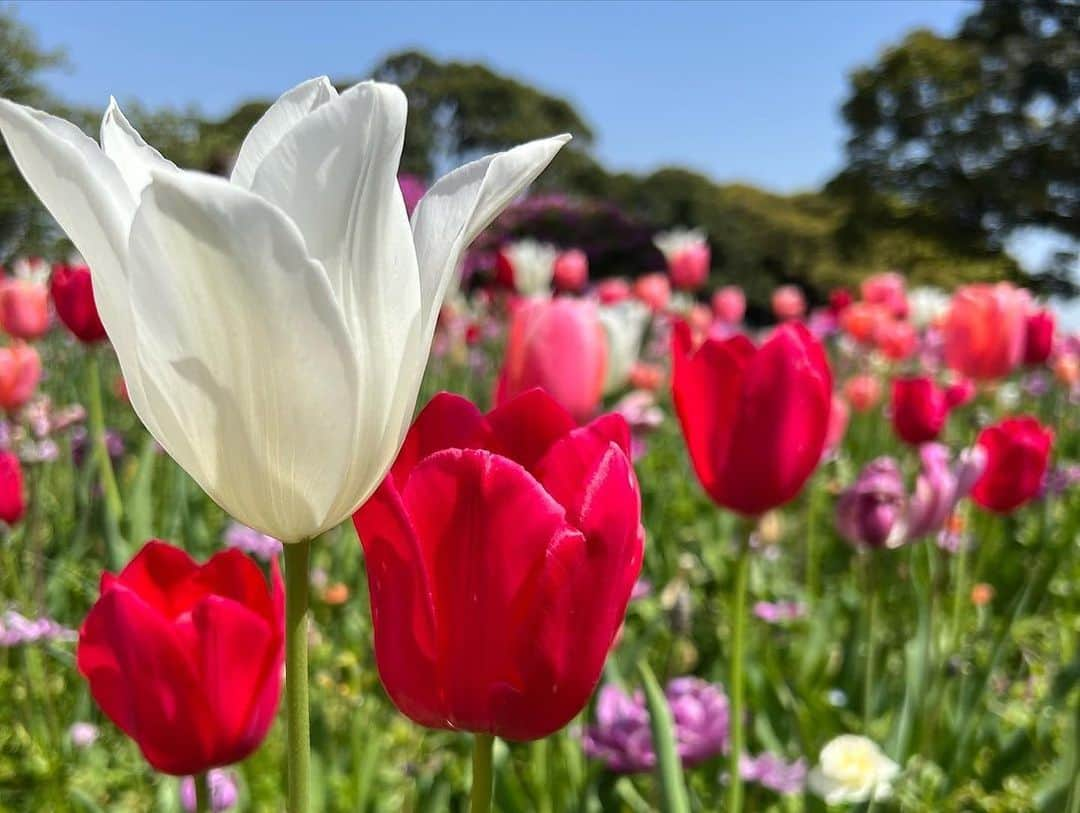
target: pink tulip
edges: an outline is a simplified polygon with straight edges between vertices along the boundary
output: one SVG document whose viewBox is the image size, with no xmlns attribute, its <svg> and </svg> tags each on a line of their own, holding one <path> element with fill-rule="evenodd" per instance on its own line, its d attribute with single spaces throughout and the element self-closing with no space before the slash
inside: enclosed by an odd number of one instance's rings
<svg viewBox="0 0 1080 813">
<path fill-rule="evenodd" d="M 660 312 L 666 310 L 670 301 L 671 289 L 669 279 L 665 274 L 658 272 L 643 275 L 636 280 L 633 287 L 633 295 L 646 304 L 655 312 Z"/>
<path fill-rule="evenodd" d="M 745 315 L 746 301 L 744 292 L 737 286 L 725 286 L 715 292 L 712 298 L 712 305 L 714 313 L 719 320 L 729 325 L 736 325 L 741 323 Z"/>
<path fill-rule="evenodd" d="M 897 272 L 885 272 L 872 275 L 863 281 L 860 288 L 861 295 L 864 302 L 882 306 L 888 310 L 894 318 L 901 319 L 906 318 L 908 310 L 904 277 Z"/>
<path fill-rule="evenodd" d="M 673 286 L 678 290 L 693 291 L 699 289 L 707 280 L 711 262 L 710 248 L 703 232 L 699 230 L 685 230 L 679 229 L 657 235 L 654 241 L 657 247 L 664 255 Z"/>
<path fill-rule="evenodd" d="M 775 289 L 772 296 L 772 306 L 774 314 L 779 321 L 788 321 L 800 319 L 806 313 L 806 303 L 804 295 L 796 285 L 784 285 Z"/>
<path fill-rule="evenodd" d="M 554 267 L 554 275 L 553 279 L 556 290 L 573 293 L 580 292 L 585 286 L 588 281 L 589 266 L 587 254 L 578 249 L 572 249 L 561 253 L 557 258 Z"/>
<path fill-rule="evenodd" d="M 1030 302 L 1029 294 L 1009 283 L 1004 282 L 996 284 L 973 284 L 961 288 L 954 294 L 944 326 L 945 359 L 949 367 L 965 376 L 978 380 L 990 380 L 1004 377 L 1019 365 L 1023 359 Z"/>
<path fill-rule="evenodd" d="M 504 362 L 496 385 L 495 402 L 501 404 L 534 387 L 542 388 L 581 423 L 596 414 L 602 394 L 607 360 L 606 340 L 595 304 L 587 300 L 557 298 L 553 299 L 522 300 L 517 304 L 511 318 Z"/>
<path fill-rule="evenodd" d="M 0 347 L 0 408 L 10 412 L 18 409 L 30 400 L 34 393 L 41 377 L 42 369 L 39 355 L 33 347 L 19 343 L 5 347 Z"/>
<path fill-rule="evenodd" d="M 828 454 L 835 450 L 843 440 L 849 422 L 850 410 L 846 401 L 834 392 L 832 399 L 826 434 L 824 454 Z"/>
<path fill-rule="evenodd" d="M 5 278 L 0 285 L 0 323 L 8 334 L 17 339 L 30 340 L 38 338 L 49 329 L 48 286 L 44 283 L 48 275 L 48 267 L 43 261 L 36 259 L 31 261 L 21 260 L 16 263 L 15 276 Z"/>
<path fill-rule="evenodd" d="M 632 295 L 630 284 L 623 277 L 615 277 L 601 280 L 596 286 L 595 290 L 598 300 L 603 304 L 614 304 L 629 299 Z"/>
</svg>

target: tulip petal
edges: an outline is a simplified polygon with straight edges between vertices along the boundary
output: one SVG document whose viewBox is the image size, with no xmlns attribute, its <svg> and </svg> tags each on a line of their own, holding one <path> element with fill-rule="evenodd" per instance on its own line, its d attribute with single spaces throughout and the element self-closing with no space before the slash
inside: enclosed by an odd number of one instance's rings
<svg viewBox="0 0 1080 813">
<path fill-rule="evenodd" d="M 492 433 L 485 448 L 517 463 L 530 472 L 556 440 L 564 436 L 577 427 L 576 423 L 568 411 L 542 389 L 533 388 L 495 407 L 485 417 Z"/>
<path fill-rule="evenodd" d="M 356 436 L 356 403 L 361 391 L 354 350 L 345 321 L 320 265 L 306 255 L 302 236 L 279 210 L 252 194 L 212 176 L 183 172 L 156 176 L 145 192 L 132 228 L 129 271 L 133 312 L 137 314 L 137 348 L 146 394 L 132 403 L 154 436 L 205 491 L 229 513 L 251 527 L 290 542 L 334 526 L 349 514 L 335 509 L 351 486 L 346 476 L 353 463 L 348 441 Z M 296 398 L 297 391 L 311 393 L 312 397 Z"/>
<path fill-rule="evenodd" d="M 207 595 L 211 594 L 231 600 L 255 613 L 269 624 L 273 624 L 276 618 L 273 598 L 267 588 L 267 583 L 260 568 L 253 560 L 238 549 L 229 549 L 215 554 L 194 576 L 193 580 L 204 589 Z"/>
<path fill-rule="evenodd" d="M 417 724 L 438 728 L 447 727 L 445 704 L 434 676 L 436 660 L 435 620 L 428 560 L 394 483 L 390 478 L 354 514 L 354 523 L 364 551 L 374 633 L 374 644 L 380 679 L 397 708 Z"/>
<path fill-rule="evenodd" d="M 536 571 L 543 566 L 549 550 L 580 534 L 566 523 L 564 511 L 520 465 L 482 450 L 449 450 L 429 456 L 415 468 L 403 493 L 403 502 L 414 523 L 431 578 L 438 647 L 437 683 L 443 688 L 448 708 L 453 710 L 453 725 L 473 731 L 495 731 L 494 707 L 486 688 L 500 683 L 512 687 L 522 684 L 511 654 L 519 638 L 521 614 L 535 605 Z"/>
<path fill-rule="evenodd" d="M 121 585 L 106 592 L 90 611 L 81 630 L 77 654 L 78 670 L 86 677 L 95 700 L 109 718 L 138 744 L 144 756 L 156 770 L 173 775 L 185 775 L 205 770 L 212 747 L 213 730 L 205 699 L 192 661 L 170 623 L 132 591 Z"/>
<path fill-rule="evenodd" d="M 697 351 L 693 352 L 690 328 L 686 323 L 680 322 L 674 327 L 672 351 L 673 363 L 672 388 L 673 401 L 683 430 L 692 464 L 705 490 L 714 496 L 731 437 L 743 372 L 756 352 L 751 342 L 740 334 L 726 340 L 708 338 Z"/>
<path fill-rule="evenodd" d="M 435 318 L 462 254 L 477 235 L 543 171 L 571 136 L 561 135 L 534 141 L 466 164 L 436 181 L 416 206 L 411 219 L 417 259 L 420 265 L 421 293 L 425 311 L 424 323 L 430 331 L 434 329 Z"/>
<path fill-rule="evenodd" d="M 119 582 L 136 593 L 148 604 L 156 609 L 166 618 L 170 618 L 207 592 L 199 588 L 184 592 L 191 596 L 190 601 L 180 597 L 179 591 L 199 570 L 198 564 L 183 550 L 159 540 L 151 540 L 142 547 L 137 554 L 111 582 Z"/>
<path fill-rule="evenodd" d="M 138 199 L 142 191 L 151 181 L 151 171 L 165 172 L 178 171 L 177 167 L 146 142 L 125 117 L 114 98 L 111 98 L 101 124 L 101 143 L 103 152 L 116 166 L 129 189 L 134 200 Z"/>
<path fill-rule="evenodd" d="M 270 696 L 275 699 L 279 696 L 282 673 L 282 640 L 265 618 L 238 602 L 213 594 L 196 605 L 192 613 L 192 623 L 197 633 L 199 674 L 202 688 L 209 703 L 211 718 L 214 722 L 216 747 L 212 759 L 213 764 L 232 764 L 246 758 L 261 741 L 269 727 L 277 704 L 272 701 L 270 713 L 252 714 L 270 682 Z M 264 600 L 268 598 L 265 584 L 262 589 Z"/>
<path fill-rule="evenodd" d="M 450 448 L 484 448 L 484 440 L 489 431 L 480 410 L 467 399 L 454 393 L 440 392 L 427 404 L 417 417 L 409 431 L 392 469 L 396 485 L 402 489 L 413 468 L 423 459 L 435 452 Z"/>
<path fill-rule="evenodd" d="M 127 283 L 124 270 L 127 240 L 136 202 L 117 167 L 108 159 L 95 142 L 71 123 L 31 108 L 0 99 L 0 130 L 17 165 L 31 187 L 91 267 L 94 279 L 95 299 L 103 322 L 115 347 L 129 387 L 139 386 L 135 359 L 133 319 L 127 299 Z"/>
<path fill-rule="evenodd" d="M 831 376 L 822 348 L 800 323 L 781 327 L 756 353 L 744 371 L 729 443 L 724 451 L 721 487 L 726 504 L 747 515 L 753 515 L 786 502 L 796 495 L 821 459 L 831 405 Z"/>
<path fill-rule="evenodd" d="M 267 156 L 296 125 L 313 111 L 337 97 L 337 92 L 326 75 L 306 81 L 283 93 L 266 111 L 249 131 L 240 148 L 230 178 L 233 184 L 250 189 L 259 168 Z"/>
</svg>

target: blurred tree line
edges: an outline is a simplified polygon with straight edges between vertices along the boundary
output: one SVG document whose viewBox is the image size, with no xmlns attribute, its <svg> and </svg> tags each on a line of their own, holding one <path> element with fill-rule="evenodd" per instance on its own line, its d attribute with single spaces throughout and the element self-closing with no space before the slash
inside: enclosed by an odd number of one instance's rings
<svg viewBox="0 0 1080 813">
<path fill-rule="evenodd" d="M 697 173 L 672 166 L 644 175 L 608 171 L 591 154 L 593 130 L 569 102 L 476 64 L 438 61 L 417 50 L 391 55 L 373 69 L 374 77 L 400 85 L 409 97 L 410 109 L 402 170 L 429 179 L 464 161 L 543 135 L 570 131 L 576 138 L 537 183 L 538 198 L 514 208 L 496 224 L 488 242 L 523 233 L 587 248 L 594 274 L 632 274 L 661 267 L 662 260 L 649 241 L 656 230 L 679 225 L 704 227 L 712 243 L 715 281 L 740 283 L 760 306 L 775 285 L 793 281 L 818 300 L 835 285 L 853 285 L 866 274 L 885 269 L 900 269 L 914 282 L 950 287 L 974 279 L 1014 278 L 1051 292 L 1073 294 L 1067 259 L 1028 278 L 1002 250 L 1003 239 L 1018 226 L 1044 226 L 1080 238 L 1077 179 L 1080 175 L 1080 5 L 1072 0 L 984 0 L 951 38 L 914 30 L 871 65 L 853 72 L 843 114 L 850 131 L 845 169 L 819 192 L 781 196 L 744 184 L 719 184 Z M 253 100 L 215 121 L 192 111 L 152 111 L 127 102 L 124 110 L 147 139 L 180 165 L 224 174 L 247 131 L 263 112 L 269 100 Z M 0 95 L 61 113 L 96 134 L 99 112 L 71 109 L 45 92 L 40 73 L 57 65 L 62 56 L 43 52 L 9 9 L 0 13 Z M 5 154 L 0 159 L 0 252 L 46 247 L 56 236 Z"/>
</svg>

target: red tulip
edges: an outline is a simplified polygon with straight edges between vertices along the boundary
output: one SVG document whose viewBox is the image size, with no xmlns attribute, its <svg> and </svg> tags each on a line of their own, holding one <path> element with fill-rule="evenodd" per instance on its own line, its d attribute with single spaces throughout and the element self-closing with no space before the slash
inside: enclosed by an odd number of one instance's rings
<svg viewBox="0 0 1080 813">
<path fill-rule="evenodd" d="M 949 407 L 945 393 L 930 377 L 895 378 L 892 387 L 892 418 L 894 429 L 898 437 L 905 442 L 916 446 L 936 439 L 940 433 L 948 416 Z"/>
<path fill-rule="evenodd" d="M 966 376 L 978 380 L 989 380 L 1007 376 L 1023 359 L 1027 320 L 1030 301 L 1028 294 L 1005 282 L 994 285 L 976 284 L 962 287 L 953 296 L 943 329 L 946 361 L 949 367 Z"/>
<path fill-rule="evenodd" d="M 0 450 L 0 520 L 10 525 L 17 524 L 24 514 L 26 505 L 23 475 L 19 458 L 9 450 Z"/>
<path fill-rule="evenodd" d="M 1042 365 L 1050 358 L 1053 347 L 1055 328 L 1055 319 L 1053 313 L 1048 309 L 1035 310 L 1027 316 L 1025 328 L 1025 340 L 1024 363 L 1030 365 Z"/>
<path fill-rule="evenodd" d="M 470 402 L 453 394 L 438 394 L 418 416 L 387 479 L 353 517 L 366 557 L 377 666 L 384 686 L 400 712 L 427 727 L 491 733 L 514 741 L 542 738 L 564 726 L 582 709 L 597 682 L 624 615 L 642 560 L 644 532 L 640 523 L 640 493 L 629 458 L 629 429 L 621 416 L 606 415 L 581 428 L 553 399 L 535 389 L 483 415 Z"/>
<path fill-rule="evenodd" d="M 587 255 L 583 251 L 576 249 L 571 249 L 560 254 L 555 261 L 553 279 L 555 288 L 560 291 L 575 293 L 580 292 L 585 286 L 588 281 L 589 264 Z"/>
<path fill-rule="evenodd" d="M 55 309 L 60 319 L 76 338 L 85 343 L 92 343 L 106 338 L 106 332 L 98 314 L 93 294 L 90 270 L 85 266 L 58 265 L 54 267 L 50 283 L 50 289 Z"/>
<path fill-rule="evenodd" d="M 715 316 L 721 321 L 730 326 L 739 325 L 745 316 L 746 304 L 745 293 L 737 286 L 725 286 L 715 292 L 712 298 L 712 305 Z"/>
<path fill-rule="evenodd" d="M 5 347 L 0 347 L 0 408 L 12 412 L 27 403 L 34 394 L 42 373 L 40 358 L 36 350 L 31 346 L 20 343 Z"/>
<path fill-rule="evenodd" d="M 831 375 L 822 346 L 801 323 L 783 325 L 758 349 L 742 334 L 725 340 L 709 336 L 695 352 L 688 325 L 679 322 L 673 334 L 673 393 L 675 406 L 695 471 L 705 490 L 717 504 L 751 517 L 787 502 L 797 494 L 821 458 L 828 428 L 831 399 Z"/>
<path fill-rule="evenodd" d="M 787 321 L 799 319 L 806 313 L 806 301 L 802 292 L 796 285 L 783 285 L 774 290 L 771 301 L 773 311 L 776 318 L 780 321 Z"/>
<path fill-rule="evenodd" d="M 48 290 L 44 285 L 30 279 L 16 278 L 7 278 L 0 285 L 0 323 L 9 335 L 18 339 L 31 340 L 39 337 L 45 333 L 49 327 Z"/>
<path fill-rule="evenodd" d="M 671 291 L 670 281 L 666 275 L 658 272 L 643 274 L 635 280 L 633 287 L 633 295 L 650 307 L 651 311 L 658 312 L 666 310 L 670 301 Z"/>
<path fill-rule="evenodd" d="M 905 283 L 903 276 L 895 272 L 884 272 L 872 275 L 864 280 L 860 286 L 860 290 L 863 301 L 870 304 L 882 306 L 890 315 L 897 319 L 905 319 L 908 312 L 908 304 L 906 296 Z"/>
<path fill-rule="evenodd" d="M 101 580 L 101 594 L 78 633 L 77 664 L 101 710 L 139 746 L 144 756 L 156 770 L 173 775 L 190 775 L 243 760 L 259 746 L 275 718 L 281 689 L 284 646 L 283 587 L 275 561 L 271 589 L 255 562 L 237 550 L 222 551 L 200 566 L 182 550 L 154 539 L 116 576 L 105 572 Z"/>
<path fill-rule="evenodd" d="M 974 398 L 976 394 L 976 388 L 974 382 L 966 378 L 960 378 L 946 388 L 945 393 L 946 401 L 950 410 L 956 408 L 963 406 L 971 402 Z"/>
<path fill-rule="evenodd" d="M 593 302 L 566 298 L 550 300 L 523 300 L 517 305 L 511 318 L 505 358 L 496 386 L 495 400 L 498 405 L 536 386 L 544 389 L 579 421 L 585 421 L 596 413 L 602 395 L 607 357 L 607 342 Z"/>
<path fill-rule="evenodd" d="M 631 297 L 632 293 L 630 285 L 626 280 L 620 277 L 615 277 L 600 281 L 596 287 L 596 293 L 597 297 L 602 304 L 613 304 L 627 299 Z"/>
<path fill-rule="evenodd" d="M 987 452 L 986 469 L 970 494 L 977 504 L 990 511 L 1001 514 L 1008 514 L 1036 496 L 1040 491 L 1047 468 L 1053 439 L 1053 430 L 1042 425 L 1032 416 L 1008 418 L 982 430 L 976 443 Z"/>
<path fill-rule="evenodd" d="M 846 288 L 841 287 L 833 290 L 829 296 L 829 307 L 835 317 L 839 317 L 853 302 L 853 297 L 850 291 Z"/>
<path fill-rule="evenodd" d="M 855 411 L 860 413 L 867 412 L 878 404 L 881 398 L 881 384 L 877 378 L 868 374 L 858 374 L 853 376 L 844 384 L 843 391 L 845 397 Z"/>
</svg>

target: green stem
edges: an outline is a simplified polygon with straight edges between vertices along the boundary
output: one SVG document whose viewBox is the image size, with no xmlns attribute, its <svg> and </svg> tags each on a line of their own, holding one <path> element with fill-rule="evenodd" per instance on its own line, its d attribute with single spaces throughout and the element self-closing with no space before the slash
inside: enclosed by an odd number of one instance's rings
<svg viewBox="0 0 1080 813">
<path fill-rule="evenodd" d="M 875 653 L 877 617 L 879 600 L 876 579 L 875 562 L 871 554 L 865 563 L 866 573 L 866 584 L 865 589 L 867 605 L 867 617 L 865 651 L 865 661 L 863 695 L 863 733 L 869 737 L 869 728 L 872 718 L 876 652 Z"/>
<path fill-rule="evenodd" d="M 478 733 L 474 737 L 472 764 L 472 784 L 470 798 L 470 813 L 488 813 L 491 809 L 494 781 L 492 764 L 493 756 L 494 736 L 490 734 Z"/>
<path fill-rule="evenodd" d="M 744 677 L 746 612 L 750 554 L 749 542 L 745 533 L 740 533 L 735 569 L 735 583 L 731 607 L 731 618 L 732 634 L 729 685 L 731 700 L 729 720 L 731 734 L 728 761 L 727 813 L 741 813 L 743 800 L 743 786 L 740 767 L 741 758 L 745 749 L 745 715 Z"/>
<path fill-rule="evenodd" d="M 123 566 L 125 557 L 121 549 L 120 524 L 123 506 L 107 446 L 99 364 L 97 352 L 89 352 L 86 361 L 86 381 L 87 413 L 91 447 L 91 457 L 98 468 L 100 484 L 104 495 L 105 531 L 110 566 L 116 570 Z"/>
<path fill-rule="evenodd" d="M 196 797 L 196 813 L 211 813 L 212 809 L 212 801 L 209 781 L 208 772 L 202 772 L 193 777 Z"/>
<path fill-rule="evenodd" d="M 664 813 L 689 813 L 690 807 L 681 761 L 676 744 L 670 707 L 667 699 L 648 664 L 643 661 L 638 664 L 638 670 L 646 700 L 654 749 L 656 756 L 656 774 L 660 789 L 660 810 Z"/>
<path fill-rule="evenodd" d="M 305 813 L 309 810 L 310 744 L 308 689 L 307 619 L 309 596 L 309 569 L 310 539 L 284 545 L 286 604 L 285 696 L 287 721 L 288 798 L 288 813 Z"/>
</svg>

